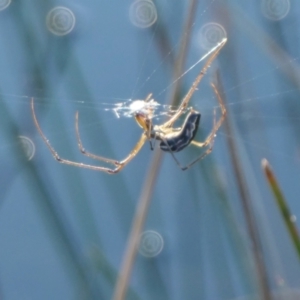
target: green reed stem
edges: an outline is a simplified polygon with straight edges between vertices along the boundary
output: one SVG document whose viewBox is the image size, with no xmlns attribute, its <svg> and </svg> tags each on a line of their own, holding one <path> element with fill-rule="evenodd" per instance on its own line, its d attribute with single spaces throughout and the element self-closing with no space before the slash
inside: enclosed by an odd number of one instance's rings
<svg viewBox="0 0 300 300">
<path fill-rule="evenodd" d="M 261 163 L 262 163 L 262 167 L 267 180 L 276 200 L 276 203 L 281 213 L 291 238 L 294 244 L 299 257 L 300 259 L 300 242 L 298 230 L 296 226 L 295 225 L 295 217 L 291 212 L 288 206 L 280 187 L 275 176 L 274 172 L 273 172 L 269 163 L 266 159 L 263 159 Z"/>
</svg>

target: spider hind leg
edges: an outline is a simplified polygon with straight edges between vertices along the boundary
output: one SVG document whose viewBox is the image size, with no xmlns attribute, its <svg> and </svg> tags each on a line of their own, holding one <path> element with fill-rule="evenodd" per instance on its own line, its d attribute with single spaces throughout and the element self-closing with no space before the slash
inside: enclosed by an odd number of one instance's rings
<svg viewBox="0 0 300 300">
<path fill-rule="evenodd" d="M 205 151 L 204 153 L 203 153 L 187 165 L 183 167 L 175 156 L 174 152 L 177 152 L 175 151 L 170 151 L 171 150 L 170 145 L 168 149 L 175 161 L 176 163 L 183 171 L 188 169 L 197 162 L 203 159 L 212 152 L 215 138 L 217 132 L 224 121 L 226 116 L 226 109 L 222 98 L 217 88 L 214 84 L 211 84 L 213 90 L 216 96 L 219 103 L 219 105 L 221 109 L 221 115 L 217 122 L 216 119 L 216 107 L 214 110 L 213 127 L 210 133 L 204 142 L 199 142 L 194 140 L 194 136 L 190 141 L 191 144 L 200 148 L 203 148 L 208 147 Z M 164 143 L 169 145 L 165 139 Z M 200 120 L 200 115 L 199 118 Z"/>
</svg>

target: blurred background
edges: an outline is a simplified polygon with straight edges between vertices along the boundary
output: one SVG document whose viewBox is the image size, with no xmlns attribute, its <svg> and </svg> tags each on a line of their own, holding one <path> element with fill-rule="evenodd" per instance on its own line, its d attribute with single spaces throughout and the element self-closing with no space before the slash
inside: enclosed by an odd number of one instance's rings
<svg viewBox="0 0 300 300">
<path fill-rule="evenodd" d="M 264 0 L 256 1 L 216 0 L 187 1 L 183 0 L 37 1 L 1 0 L 0 5 L 0 213 L 0 299 L 111 299 L 113 294 L 136 208 L 145 187 L 155 152 L 151 151 L 148 143 L 120 173 L 115 175 L 60 164 L 54 160 L 34 125 L 30 104 L 32 96 L 40 126 L 54 148 L 64 159 L 96 165 L 108 166 L 83 156 L 78 150 L 74 124 L 75 111 L 79 112 L 80 133 L 85 148 L 93 153 L 118 160 L 125 158 L 140 137 L 142 131 L 127 113 L 132 100 L 145 99 L 150 92 L 160 105 L 152 122 L 160 125 L 174 111 L 204 65 L 205 59 L 182 75 L 226 36 L 228 41 L 192 96 L 191 105 L 201 113 L 201 125 L 196 139 L 202 142 L 212 129 L 214 108 L 220 117 L 219 105 L 210 84 L 216 82 L 227 108 L 227 118 L 217 134 L 212 154 L 186 171 L 180 170 L 170 154 L 164 154 L 151 189 L 151 201 L 125 299 L 208 299 L 300 299 L 300 272 L 299 257 L 261 167 L 261 162 L 265 157 L 271 165 L 295 221 L 300 212 L 299 190 L 300 144 L 299 126 L 300 56 L 300 3 L 295 0 Z M 205 150 L 190 146 L 176 156 L 184 166 Z M 178 74 L 179 57 L 183 57 L 183 66 Z M 181 52 L 186 41 L 187 52 Z"/>
</svg>

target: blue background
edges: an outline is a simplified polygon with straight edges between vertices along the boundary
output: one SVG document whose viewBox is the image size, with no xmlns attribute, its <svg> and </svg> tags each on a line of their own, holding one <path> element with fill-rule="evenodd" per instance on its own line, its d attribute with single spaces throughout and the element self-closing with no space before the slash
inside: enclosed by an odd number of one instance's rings
<svg viewBox="0 0 300 300">
<path fill-rule="evenodd" d="M 111 299 L 134 214 L 153 156 L 148 143 L 118 176 L 59 164 L 52 157 L 34 125 L 30 108 L 30 98 L 34 97 L 37 116 L 43 131 L 61 157 L 80 162 L 96 164 L 78 152 L 74 124 L 75 111 L 80 112 L 80 131 L 85 148 L 93 153 L 120 160 L 125 157 L 135 144 L 141 133 L 133 118 L 117 118 L 112 109 L 118 103 L 129 103 L 129 99 L 143 99 L 151 92 L 158 103 L 167 104 L 171 93 L 175 63 L 188 14 L 188 0 L 155 0 L 159 20 L 151 27 L 142 29 L 134 26 L 129 17 L 130 1 L 111 0 L 61 1 L 22 1 L 14 0 L 0 15 L 0 214 L 0 299 Z M 199 2 L 195 14 L 185 66 L 186 70 L 208 52 L 200 46 L 199 29 L 207 23 L 214 22 L 222 25 L 228 37 L 227 43 L 194 94 L 191 105 L 202 113 L 201 126 L 196 140 L 204 140 L 212 127 L 213 111 L 218 105 L 210 86 L 218 69 L 231 132 L 222 127 L 216 137 L 213 154 L 186 171 L 181 171 L 170 155 L 164 154 L 144 229 L 157 231 L 164 239 L 164 248 L 158 256 L 151 258 L 138 254 L 126 299 L 246 299 L 241 297 L 259 294 L 251 244 L 242 208 L 239 184 L 235 175 L 228 143 L 234 141 L 246 188 L 263 252 L 270 288 L 275 293 L 298 293 L 300 270 L 299 261 L 261 168 L 261 160 L 266 157 L 272 166 L 292 212 L 296 217 L 300 212 L 299 192 L 300 164 L 299 131 L 299 83 L 300 3 L 291 0 L 289 13 L 281 20 L 271 20 L 261 11 L 265 4 L 280 12 L 281 1 L 263 1 L 207 0 Z M 77 18 L 74 30 L 66 36 L 55 36 L 46 27 L 46 14 L 56 6 L 67 6 Z M 181 99 L 203 66 L 203 61 L 182 78 L 180 93 Z M 33 159 L 28 161 L 19 140 L 20 135 L 31 139 L 37 148 Z M 190 147 L 177 155 L 184 165 L 200 154 L 201 149 Z M 163 122 L 166 118 L 160 117 L 155 122 Z"/>
</svg>

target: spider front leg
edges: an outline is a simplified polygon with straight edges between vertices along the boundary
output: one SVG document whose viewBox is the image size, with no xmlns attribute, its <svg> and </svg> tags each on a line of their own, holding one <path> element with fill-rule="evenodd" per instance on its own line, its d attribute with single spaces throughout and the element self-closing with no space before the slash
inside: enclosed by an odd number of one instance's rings
<svg viewBox="0 0 300 300">
<path fill-rule="evenodd" d="M 203 77 L 206 73 L 207 70 L 215 59 L 227 41 L 227 38 L 224 38 L 224 39 L 208 53 L 212 56 L 210 56 L 193 83 L 191 87 L 186 95 L 183 99 L 178 109 L 172 117 L 164 124 L 164 128 L 172 127 L 173 125 L 179 118 L 184 112 L 188 105 L 189 101 L 190 101 L 192 96 L 197 88 Z"/>
<path fill-rule="evenodd" d="M 107 158 L 97 155 L 91 153 L 85 150 L 82 143 L 79 131 L 79 115 L 78 110 L 75 115 L 75 127 L 76 135 L 79 151 L 84 155 L 90 158 L 97 160 L 102 161 L 116 165 L 116 166 L 120 164 L 117 160 L 115 160 Z"/>
<path fill-rule="evenodd" d="M 59 155 L 56 151 L 51 145 L 49 141 L 43 132 L 39 124 L 35 113 L 34 104 L 34 100 L 32 97 L 31 102 L 31 109 L 34 123 L 41 137 L 55 160 L 56 160 L 60 163 L 68 165 L 92 170 L 105 172 L 109 174 L 115 174 L 122 170 L 135 156 L 140 150 L 146 141 L 148 137 L 143 133 L 140 139 L 133 149 L 125 159 L 119 162 L 114 160 L 108 159 L 89 153 L 88 157 L 104 161 L 113 164 L 117 167 L 113 169 L 105 167 L 86 164 L 73 161 L 62 158 Z M 78 114 L 77 117 L 77 130 L 79 135 L 78 126 Z M 80 142 L 81 146 L 84 152 L 85 151 L 82 145 L 81 140 Z M 80 135 L 79 138 L 80 141 Z"/>
<path fill-rule="evenodd" d="M 116 160 L 115 165 L 118 166 L 114 169 L 106 169 L 108 170 L 107 173 L 112 174 L 116 174 L 122 170 L 137 154 L 141 149 L 147 140 L 147 136 L 143 133 L 140 139 L 137 143 L 133 149 L 126 158 L 119 162 L 117 161 Z"/>
</svg>

